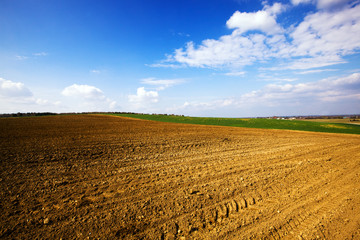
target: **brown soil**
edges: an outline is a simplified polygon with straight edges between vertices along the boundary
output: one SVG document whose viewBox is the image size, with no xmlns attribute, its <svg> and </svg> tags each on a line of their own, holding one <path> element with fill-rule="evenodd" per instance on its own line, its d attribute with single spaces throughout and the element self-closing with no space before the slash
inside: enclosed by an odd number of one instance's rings
<svg viewBox="0 0 360 240">
<path fill-rule="evenodd" d="M 360 239 L 360 135 L 335 134 L 188 125 L 153 122 L 101 115 L 73 115 L 44 117 L 0 119 L 0 207 L 1 211 L 0 226 L 0 238 L 9 239 L 226 239 Z"/>
</svg>

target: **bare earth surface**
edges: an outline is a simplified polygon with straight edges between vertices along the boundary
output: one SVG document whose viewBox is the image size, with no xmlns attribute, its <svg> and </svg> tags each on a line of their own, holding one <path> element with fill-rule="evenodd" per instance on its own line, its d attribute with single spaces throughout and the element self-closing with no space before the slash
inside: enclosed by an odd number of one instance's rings
<svg viewBox="0 0 360 240">
<path fill-rule="evenodd" d="M 7 239 L 200 239 L 360 239 L 360 135 L 316 133 L 174 124 L 136 120 L 118 117 L 95 115 L 73 115 L 44 117 L 0 119 L 0 210 L 0 238 Z"/>
</svg>

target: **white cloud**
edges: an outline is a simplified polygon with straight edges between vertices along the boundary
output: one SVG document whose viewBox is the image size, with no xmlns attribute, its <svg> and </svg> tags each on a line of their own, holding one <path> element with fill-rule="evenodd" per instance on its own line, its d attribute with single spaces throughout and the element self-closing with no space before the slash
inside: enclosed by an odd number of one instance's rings
<svg viewBox="0 0 360 240">
<path fill-rule="evenodd" d="M 37 53 L 33 53 L 32 56 L 34 57 L 31 57 L 23 55 L 17 55 L 15 56 L 17 60 L 25 60 L 31 58 L 45 56 L 49 55 L 48 54 L 47 52 L 39 52 Z"/>
<path fill-rule="evenodd" d="M 271 15 L 276 17 L 276 15 L 281 13 L 286 10 L 287 6 L 280 3 L 274 3 L 272 6 L 268 5 L 267 6 L 267 1 L 265 1 L 263 2 L 264 6 L 264 10 Z"/>
<path fill-rule="evenodd" d="M 178 32 L 177 35 L 183 37 L 190 37 L 190 34 L 185 33 L 181 32 Z"/>
<path fill-rule="evenodd" d="M 276 74 L 269 75 L 262 73 L 257 76 L 257 77 L 259 80 L 275 82 L 291 82 L 299 80 L 297 78 L 281 77 L 280 75 L 280 77 Z"/>
<path fill-rule="evenodd" d="M 193 42 L 187 43 L 186 49 L 177 49 L 173 57 L 173 61 L 193 67 L 239 67 L 252 64 L 254 62 L 260 60 L 264 60 L 277 55 L 286 54 L 288 53 L 281 51 L 277 51 L 278 47 L 284 40 L 284 38 L 277 36 L 271 37 L 267 39 L 263 34 L 252 34 L 245 37 L 240 34 L 242 33 L 235 30 L 232 34 L 223 36 L 218 40 L 209 39 L 204 40 L 196 49 Z M 272 44 L 275 49 L 269 49 L 268 44 Z M 271 39 L 275 42 L 270 43 Z"/>
<path fill-rule="evenodd" d="M 81 112 L 92 111 L 102 111 L 113 110 L 119 108 L 117 102 L 110 99 L 105 96 L 102 90 L 94 86 L 73 84 L 73 85 L 66 87 L 61 93 L 63 96 L 77 98 L 81 99 L 81 101 L 77 101 L 73 106 L 64 106 L 71 111 L 77 111 Z"/>
<path fill-rule="evenodd" d="M 244 76 L 245 74 L 245 72 L 243 71 L 239 72 L 230 72 L 224 74 L 227 76 Z"/>
<path fill-rule="evenodd" d="M 0 96 L 3 97 L 15 98 L 18 97 L 30 97 L 33 95 L 32 93 L 23 83 L 19 82 L 15 82 L 1 78 L 0 79 Z"/>
<path fill-rule="evenodd" d="M 310 70 L 306 71 L 298 72 L 298 74 L 307 74 L 318 73 L 332 71 L 336 71 L 336 69 L 318 69 L 314 70 Z"/>
<path fill-rule="evenodd" d="M 334 56 L 320 56 L 301 58 L 293 61 L 282 67 L 282 69 L 286 69 L 299 70 L 324 67 L 343 63 L 347 62 L 340 57 L 336 55 L 332 55 Z"/>
<path fill-rule="evenodd" d="M 350 2 L 353 2 L 350 0 L 317 0 L 317 8 L 320 9 L 328 9 L 336 7 L 340 7 L 345 5 Z"/>
<path fill-rule="evenodd" d="M 107 111 L 117 109 L 120 107 L 117 102 L 107 98 L 101 90 L 93 86 L 85 85 L 80 85 L 74 84 L 65 88 L 61 93 L 66 97 L 73 97 L 75 98 L 65 98 L 59 99 L 57 93 L 51 93 L 50 95 L 46 89 L 46 93 L 43 92 L 41 97 L 41 91 L 34 95 L 22 82 L 15 82 L 1 78 L 0 79 L 0 112 L 4 113 L 19 112 L 68 112 L 75 111 L 79 112 L 94 111 Z M 50 97 L 50 100 L 45 98 Z M 74 101 L 74 99 L 79 101 Z"/>
<path fill-rule="evenodd" d="M 291 3 L 294 5 L 305 4 L 313 2 L 313 0 L 291 0 Z"/>
<path fill-rule="evenodd" d="M 158 68 L 156 67 L 165 68 L 171 68 L 176 69 L 185 67 L 185 65 L 174 64 L 166 63 L 156 63 L 154 64 L 145 64 L 145 66 L 153 67 Z M 167 61 L 171 61 L 171 59 L 167 59 L 169 60 L 165 60 Z"/>
<path fill-rule="evenodd" d="M 156 90 L 158 91 L 163 90 L 165 89 L 185 82 L 185 80 L 183 79 L 164 79 L 148 78 L 144 78 L 146 79 L 142 79 L 141 82 L 143 84 L 157 86 Z"/>
<path fill-rule="evenodd" d="M 308 69 L 346 63 L 343 57 L 360 51 L 360 5 L 358 0 L 352 6 L 347 4 L 342 8 L 337 8 L 330 11 L 320 11 L 308 14 L 300 24 L 292 26 L 284 30 L 276 21 L 276 16 L 286 8 L 280 4 L 275 4 L 271 6 L 265 5 L 262 11 L 248 13 L 236 11 L 227 22 L 228 27 L 234 29 L 231 34 L 222 36 L 218 39 L 204 39 L 198 46 L 193 42 L 188 42 L 184 48 L 177 49 L 160 64 L 156 64 L 152 66 L 171 67 L 181 67 L 185 66 L 209 68 L 225 68 L 236 69 L 256 63 L 272 62 L 276 64 L 276 60 L 285 60 L 286 64 L 279 66 L 283 69 Z M 346 2 L 342 1 L 330 1 L 333 6 Z M 293 0 L 293 4 L 307 3 L 310 1 L 297 1 Z M 255 29 L 261 32 L 248 32 Z M 326 3 L 319 1 L 320 6 Z"/>
<path fill-rule="evenodd" d="M 169 109 L 174 112 L 180 112 L 186 114 L 190 112 L 196 113 L 205 112 L 212 114 L 217 113 L 225 108 L 231 109 L 232 113 L 236 112 L 240 113 L 247 109 L 271 108 L 270 114 L 274 114 L 274 107 L 281 109 L 288 108 L 288 112 L 295 109 L 295 113 L 300 114 L 300 109 L 308 108 L 315 104 L 325 107 L 327 112 L 331 112 L 334 104 L 343 102 L 347 109 L 342 109 L 341 112 L 354 112 L 351 106 L 360 105 L 360 73 L 355 73 L 344 77 L 327 79 L 314 82 L 293 84 L 289 83 L 283 84 L 267 84 L 264 88 L 246 93 L 238 97 L 234 97 L 226 99 L 215 100 L 208 102 L 194 102 L 186 101 L 183 105 Z M 318 115 L 322 109 L 314 108 Z M 252 115 L 256 114 L 251 110 Z M 303 114 L 310 114 L 305 112 Z"/>
<path fill-rule="evenodd" d="M 98 88 L 94 87 L 95 86 L 83 85 L 73 84 L 73 85 L 66 87 L 62 92 L 63 95 L 69 97 L 77 97 L 84 98 L 90 100 L 101 100 L 105 99 L 104 93 Z"/>
<path fill-rule="evenodd" d="M 153 90 L 146 90 L 145 87 L 141 87 L 137 88 L 137 90 L 136 94 L 132 94 L 128 95 L 128 100 L 132 105 L 132 107 L 139 110 L 139 109 L 143 109 L 149 112 L 151 104 L 158 103 L 159 101 L 159 91 L 161 91 L 173 86 L 184 83 L 187 80 L 183 79 L 160 79 L 154 78 L 150 77 L 152 78 L 146 78 L 141 80 L 141 83 L 147 85 L 154 86 Z"/>
<path fill-rule="evenodd" d="M 17 55 L 15 56 L 17 60 L 25 60 L 29 58 L 30 57 L 25 56 Z"/>
<path fill-rule="evenodd" d="M 230 18 L 226 23 L 227 27 L 231 29 L 237 29 L 239 33 L 244 33 L 251 30 L 258 30 L 271 35 L 282 33 L 283 31 L 282 27 L 277 24 L 276 19 L 276 15 L 282 10 L 282 5 L 276 2 L 272 7 L 268 7 L 263 10 L 249 13 L 236 11 Z"/>
<path fill-rule="evenodd" d="M 92 69 L 94 70 L 90 70 L 90 72 L 95 74 L 99 74 L 102 72 L 100 70 Z"/>
<path fill-rule="evenodd" d="M 183 105 L 176 107 L 169 108 L 168 111 L 173 112 L 182 112 L 186 113 L 189 112 L 193 112 L 199 116 L 199 113 L 205 110 L 206 111 L 212 110 L 218 112 L 220 108 L 221 109 L 228 107 L 234 106 L 234 104 L 236 104 L 234 99 L 224 99 L 216 100 L 208 102 L 195 102 L 197 101 L 192 102 L 186 101 Z"/>
<path fill-rule="evenodd" d="M 139 87 L 137 90 L 137 91 L 136 95 L 130 95 L 128 96 L 129 102 L 133 103 L 142 104 L 153 103 L 157 103 L 159 99 L 159 96 L 157 91 L 146 91 L 144 87 Z"/>
<path fill-rule="evenodd" d="M 310 4 L 308 3 L 314 4 L 316 5 L 318 9 L 326 10 L 330 10 L 332 9 L 346 6 L 347 4 L 357 2 L 353 0 L 291 0 L 291 3 L 296 6 L 296 5 L 303 4 Z"/>
<path fill-rule="evenodd" d="M 54 107 L 60 104 L 55 102 L 56 103 L 50 101 L 46 99 L 36 97 L 23 83 L 19 82 L 15 82 L 1 78 L 0 79 L 0 112 L 6 113 L 21 112 L 49 111 L 54 111 Z"/>
<path fill-rule="evenodd" d="M 272 57 L 287 56 L 289 55 L 285 36 L 283 35 L 284 29 L 276 23 L 276 15 L 285 9 L 281 4 L 277 3 L 272 6 L 265 5 L 263 10 L 257 12 L 249 13 L 236 11 L 226 23 L 229 28 L 234 29 L 232 34 L 221 36 L 218 40 L 212 39 L 203 40 L 199 46 L 195 46 L 194 42 L 188 42 L 185 48 L 176 49 L 173 55 L 167 57 L 167 62 L 176 62 L 181 65 L 185 65 L 193 67 L 239 67 L 251 64 L 256 61 L 262 61 Z M 256 33 L 251 33 L 245 36 L 245 33 L 252 30 L 256 30 L 268 34 Z"/>
<path fill-rule="evenodd" d="M 321 101 L 327 101 L 331 98 L 331 101 L 337 101 L 346 98 L 350 98 L 360 100 L 360 73 L 355 73 L 348 76 L 335 79 L 324 79 L 316 82 L 293 84 L 270 84 L 262 89 L 241 96 L 239 103 L 254 102 L 269 104 L 280 104 L 284 101 L 294 103 L 303 101 L 310 102 L 314 100 Z"/>
<path fill-rule="evenodd" d="M 40 52 L 36 53 L 33 53 L 34 56 L 46 56 L 49 54 L 46 52 Z"/>
<path fill-rule="evenodd" d="M 293 39 L 293 56 L 322 56 L 324 57 L 329 56 L 333 58 L 335 56 L 342 56 L 354 53 L 355 51 L 360 49 L 360 4 L 352 8 L 346 8 L 336 12 L 319 12 L 306 16 L 303 22 L 300 23 L 290 35 Z"/>
<path fill-rule="evenodd" d="M 40 99 L 37 99 L 35 100 L 36 104 L 41 105 L 45 105 L 49 104 L 49 101 L 48 100 L 39 98 Z"/>
</svg>

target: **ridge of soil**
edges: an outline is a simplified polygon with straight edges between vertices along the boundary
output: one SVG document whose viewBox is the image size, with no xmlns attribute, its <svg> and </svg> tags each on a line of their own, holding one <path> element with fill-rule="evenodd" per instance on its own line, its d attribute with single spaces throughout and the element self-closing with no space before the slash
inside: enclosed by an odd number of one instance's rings
<svg viewBox="0 0 360 240">
<path fill-rule="evenodd" d="M 300 132 L 164 123 L 98 115 L 69 115 L 26 118 L 16 118 L 0 119 L 0 239 L 217 239 L 360 239 L 360 135 Z"/>
</svg>

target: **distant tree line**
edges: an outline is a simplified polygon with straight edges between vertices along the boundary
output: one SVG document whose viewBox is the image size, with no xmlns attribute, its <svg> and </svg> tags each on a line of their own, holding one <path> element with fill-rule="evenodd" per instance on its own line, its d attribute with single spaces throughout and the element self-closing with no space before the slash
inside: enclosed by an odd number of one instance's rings
<svg viewBox="0 0 360 240">
<path fill-rule="evenodd" d="M 147 115 L 147 113 L 143 113 L 125 112 L 74 112 L 62 113 L 42 112 L 31 112 L 23 113 L 20 112 L 16 113 L 5 113 L 1 114 L 0 112 L 0 117 L 22 117 L 41 116 L 60 115 L 66 115 L 85 114 L 130 114 Z M 185 115 L 166 114 L 158 114 L 152 113 L 151 115 L 171 116 L 183 116 Z"/>
<path fill-rule="evenodd" d="M 19 113 L 2 114 L 0 114 L 0 117 L 22 117 L 39 116 L 44 116 L 53 115 L 57 115 L 57 113 L 45 112 L 33 112 L 23 113 L 17 112 Z"/>
<path fill-rule="evenodd" d="M 148 115 L 170 116 L 180 116 L 184 117 L 184 115 L 168 114 L 158 114 L 154 113 L 150 114 L 146 113 L 122 112 L 73 112 L 63 113 L 41 112 L 33 112 L 23 113 L 17 112 L 19 113 L 5 113 L 1 114 L 0 112 L 0 117 L 23 117 L 40 116 L 61 115 L 87 114 L 127 114 Z M 351 121 L 360 121 L 360 115 L 328 115 L 324 116 L 318 115 L 314 115 L 310 116 L 294 116 L 274 117 L 270 117 L 270 118 L 276 118 L 291 119 L 289 118 L 298 119 L 341 119 L 346 118 L 350 120 Z M 258 118 L 269 118 L 269 117 L 257 117 Z"/>
<path fill-rule="evenodd" d="M 350 121 L 356 119 L 354 120 L 359 119 L 360 119 L 360 115 L 331 115 L 327 116 L 307 116 L 303 118 L 308 119 L 345 119 L 343 118 L 347 119 L 350 119 Z"/>
</svg>

